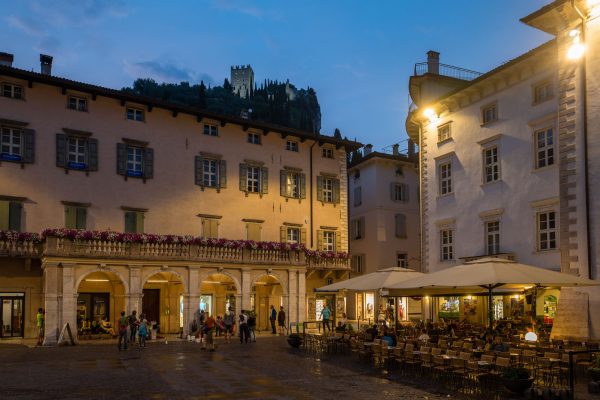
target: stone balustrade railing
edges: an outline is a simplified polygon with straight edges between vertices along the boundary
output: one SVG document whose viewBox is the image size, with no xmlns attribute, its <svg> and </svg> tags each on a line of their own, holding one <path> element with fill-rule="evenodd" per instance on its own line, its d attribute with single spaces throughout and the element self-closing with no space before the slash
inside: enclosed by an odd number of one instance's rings
<svg viewBox="0 0 600 400">
<path fill-rule="evenodd" d="M 349 259 L 341 258 L 326 258 L 315 256 L 307 256 L 304 250 L 261 249 L 206 246 L 195 244 L 173 243 L 142 243 L 120 242 L 104 240 L 74 240 L 56 237 L 46 237 L 42 243 L 37 243 L 33 241 L 7 241 L 0 240 L 0 255 L 19 257 L 38 258 L 42 256 L 113 259 L 124 259 L 158 261 L 181 261 L 252 264 L 287 265 L 305 266 L 310 269 L 331 269 L 342 270 L 350 268 Z"/>
</svg>

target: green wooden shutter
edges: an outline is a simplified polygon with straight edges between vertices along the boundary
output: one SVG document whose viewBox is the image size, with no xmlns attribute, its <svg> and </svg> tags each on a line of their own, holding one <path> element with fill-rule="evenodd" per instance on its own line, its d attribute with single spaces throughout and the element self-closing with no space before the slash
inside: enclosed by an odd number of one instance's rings
<svg viewBox="0 0 600 400">
<path fill-rule="evenodd" d="M 340 252 L 342 251 L 341 238 L 341 232 L 336 232 L 338 231 L 334 232 L 335 238 L 335 250 L 336 252 Z"/>
<path fill-rule="evenodd" d="M 8 230 L 9 228 L 9 202 L 7 201 L 0 201 L 0 230 Z"/>
<path fill-rule="evenodd" d="M 260 191 L 263 195 L 264 194 L 268 193 L 268 168 L 266 167 L 261 167 L 260 170 L 260 176 L 261 180 Z"/>
<path fill-rule="evenodd" d="M 136 212 L 135 215 L 136 228 L 135 232 L 138 233 L 144 233 L 144 213 L 142 212 Z"/>
<path fill-rule="evenodd" d="M 323 250 L 323 230 L 317 230 L 317 249 L 319 250 Z"/>
<path fill-rule="evenodd" d="M 199 156 L 195 156 L 195 161 L 194 159 L 195 165 L 195 184 L 199 186 L 203 187 L 203 161 L 202 156 L 197 155 Z"/>
<path fill-rule="evenodd" d="M 304 244 L 306 244 L 307 240 L 307 232 L 306 228 L 302 227 L 300 230 L 300 242 Z"/>
<path fill-rule="evenodd" d="M 248 223 L 247 226 L 247 234 L 248 240 L 259 241 L 261 240 L 261 224 L 255 223 Z"/>
<path fill-rule="evenodd" d="M 135 233 L 136 225 L 136 213 L 132 211 L 126 211 L 125 214 L 125 227 L 124 231 L 127 233 Z"/>
<path fill-rule="evenodd" d="M 126 145 L 123 143 L 117 143 L 117 174 L 125 176 L 127 175 L 126 166 L 127 155 L 126 154 Z"/>
<path fill-rule="evenodd" d="M 219 160 L 219 188 L 226 188 L 227 182 L 227 174 L 226 161 L 224 160 Z"/>
<path fill-rule="evenodd" d="M 322 176 L 318 176 L 316 177 L 317 193 L 317 201 L 323 201 L 323 178 Z"/>
<path fill-rule="evenodd" d="M 280 229 L 280 242 L 284 243 L 287 242 L 287 227 L 285 226 L 281 226 Z"/>
<path fill-rule="evenodd" d="M 286 170 L 280 170 L 280 195 L 284 197 L 289 197 L 289 191 L 287 185 L 287 174 L 288 174 Z"/>
<path fill-rule="evenodd" d="M 77 215 L 76 211 L 76 207 L 72 206 L 65 206 L 65 228 L 70 229 L 75 229 L 76 227 L 76 219 Z"/>
<path fill-rule="evenodd" d="M 21 231 L 21 222 L 22 208 L 22 204 L 18 202 L 9 202 L 9 230 L 17 231 Z"/>
<path fill-rule="evenodd" d="M 153 177 L 154 163 L 154 152 L 152 148 L 145 148 L 144 151 L 144 158 L 143 173 L 144 178 L 148 179 L 152 179 Z"/>
<path fill-rule="evenodd" d="M 299 192 L 301 200 L 306 198 L 306 174 L 304 173 L 299 173 Z"/>
<path fill-rule="evenodd" d="M 336 203 L 340 203 L 340 180 L 338 179 L 333 179 L 333 202 Z"/>
<path fill-rule="evenodd" d="M 66 134 L 56 134 L 56 165 L 62 168 L 66 168 L 67 164 L 67 153 Z"/>
<path fill-rule="evenodd" d="M 88 166 L 87 166 L 89 171 L 97 171 L 98 169 L 98 139 L 90 138 L 87 140 L 88 146 L 88 161 L 89 159 Z"/>
<path fill-rule="evenodd" d="M 76 229 L 86 230 L 87 220 L 87 209 L 83 207 L 77 207 L 76 210 Z"/>
<path fill-rule="evenodd" d="M 247 192 L 247 165 L 245 164 L 240 164 L 239 167 L 239 187 L 240 191 Z"/>
<path fill-rule="evenodd" d="M 35 131 L 31 129 L 23 129 L 23 145 L 22 158 L 22 162 L 27 163 L 33 163 L 35 159 Z"/>
</svg>

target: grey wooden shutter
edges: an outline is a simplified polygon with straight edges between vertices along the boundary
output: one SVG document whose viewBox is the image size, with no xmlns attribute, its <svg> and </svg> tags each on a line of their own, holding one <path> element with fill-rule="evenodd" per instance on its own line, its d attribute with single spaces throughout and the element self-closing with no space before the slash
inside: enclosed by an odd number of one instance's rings
<svg viewBox="0 0 600 400">
<path fill-rule="evenodd" d="M 284 243 L 287 242 L 287 227 L 285 226 L 281 226 L 280 229 L 280 242 Z"/>
<path fill-rule="evenodd" d="M 336 203 L 340 203 L 340 180 L 338 179 L 334 179 L 332 180 L 333 184 L 333 202 Z"/>
<path fill-rule="evenodd" d="M 239 167 L 239 187 L 240 191 L 242 191 L 246 192 L 247 190 L 247 165 L 245 164 L 240 164 Z"/>
<path fill-rule="evenodd" d="M 21 231 L 21 224 L 22 204 L 19 202 L 9 202 L 9 230 L 17 231 Z"/>
<path fill-rule="evenodd" d="M 22 155 L 22 162 L 27 163 L 33 163 L 35 159 L 35 131 L 31 129 L 23 129 L 23 146 L 24 144 Z"/>
<path fill-rule="evenodd" d="M 126 166 L 127 155 L 126 154 L 126 145 L 123 143 L 117 143 L 117 174 L 125 176 L 127 175 Z"/>
<path fill-rule="evenodd" d="M 317 189 L 317 201 L 323 201 L 323 178 L 322 176 L 318 176 L 316 177 Z"/>
<path fill-rule="evenodd" d="M 66 168 L 67 164 L 67 155 L 66 134 L 56 134 L 56 165 L 62 168 Z"/>
<path fill-rule="evenodd" d="M 300 229 L 300 243 L 306 244 L 307 240 L 307 231 L 304 227 Z"/>
<path fill-rule="evenodd" d="M 390 198 L 392 201 L 396 201 L 397 200 L 395 196 L 395 188 L 396 184 L 395 182 L 391 182 L 390 185 Z"/>
<path fill-rule="evenodd" d="M 70 229 L 75 229 L 76 227 L 76 207 L 72 206 L 65 206 L 65 228 Z"/>
<path fill-rule="evenodd" d="M 7 201 L 0 201 L 0 230 L 8 230 L 9 228 L 9 202 Z"/>
<path fill-rule="evenodd" d="M 154 163 L 154 152 L 152 148 L 145 148 L 144 151 L 144 164 L 143 166 L 144 178 L 148 179 L 152 179 L 153 177 Z"/>
<path fill-rule="evenodd" d="M 260 180 L 261 178 L 260 187 L 260 192 L 264 194 L 268 193 L 268 168 L 266 167 L 261 167 L 260 170 Z"/>
<path fill-rule="evenodd" d="M 289 193 L 287 187 L 287 171 L 285 170 L 280 170 L 280 195 L 284 197 L 289 197 Z"/>
<path fill-rule="evenodd" d="M 299 173 L 299 194 L 301 199 L 305 199 L 306 197 L 306 174 L 304 173 Z"/>
<path fill-rule="evenodd" d="M 359 222 L 360 220 L 360 236 L 361 238 L 365 238 L 365 217 L 363 216 L 364 217 L 360 217 Z"/>
<path fill-rule="evenodd" d="M 199 156 L 195 156 L 194 162 L 195 166 L 195 184 L 202 187 L 203 185 L 203 161 L 202 156 L 197 155 Z"/>
<path fill-rule="evenodd" d="M 145 217 L 143 212 L 135 212 L 134 214 L 135 216 L 136 228 L 135 232 L 138 233 L 143 233 L 144 231 L 144 221 Z"/>
<path fill-rule="evenodd" d="M 89 159 L 88 166 L 88 170 L 91 171 L 97 171 L 98 169 L 98 139 L 90 138 L 88 140 L 88 161 Z"/>
<path fill-rule="evenodd" d="M 395 216 L 396 232 L 396 236 L 399 237 L 406 237 L 406 216 L 403 214 L 396 214 Z"/>
<path fill-rule="evenodd" d="M 219 187 L 222 188 L 226 188 L 227 182 L 227 181 L 226 160 L 220 160 L 219 163 Z"/>
<path fill-rule="evenodd" d="M 77 207 L 76 210 L 76 229 L 86 229 L 87 209 L 83 207 Z"/>
</svg>

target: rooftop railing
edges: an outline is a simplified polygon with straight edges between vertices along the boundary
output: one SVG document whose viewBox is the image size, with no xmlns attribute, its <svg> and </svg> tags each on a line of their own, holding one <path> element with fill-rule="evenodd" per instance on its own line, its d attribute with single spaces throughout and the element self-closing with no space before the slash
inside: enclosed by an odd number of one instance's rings
<svg viewBox="0 0 600 400">
<path fill-rule="evenodd" d="M 438 64 L 438 72 L 433 74 L 449 77 L 462 80 L 469 81 L 477 78 L 484 74 L 479 72 L 458 67 L 445 64 Z M 420 76 L 424 75 L 428 73 L 434 73 L 430 71 L 430 64 L 427 62 L 422 62 L 420 63 L 416 63 L 414 69 L 414 76 Z"/>
</svg>

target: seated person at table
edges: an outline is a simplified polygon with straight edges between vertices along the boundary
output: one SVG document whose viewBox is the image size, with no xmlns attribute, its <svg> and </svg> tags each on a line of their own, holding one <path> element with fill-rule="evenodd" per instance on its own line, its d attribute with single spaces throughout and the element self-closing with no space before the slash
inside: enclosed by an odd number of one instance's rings
<svg viewBox="0 0 600 400">
<path fill-rule="evenodd" d="M 494 342 L 492 346 L 491 350 L 497 352 L 506 352 L 509 350 L 507 344 L 503 343 L 502 341 L 502 337 L 498 336 L 494 337 Z"/>
<path fill-rule="evenodd" d="M 427 330 L 423 329 L 421 334 L 418 338 L 418 340 L 424 342 L 428 342 L 430 339 L 429 335 L 427 334 Z"/>
<path fill-rule="evenodd" d="M 382 341 L 387 342 L 387 345 L 390 346 L 395 347 L 396 345 L 396 339 L 395 334 L 387 329 L 385 326 L 382 332 Z"/>
<path fill-rule="evenodd" d="M 370 334 L 374 338 L 378 336 L 378 331 L 377 326 L 375 323 L 372 327 L 367 329 L 366 332 L 366 333 Z"/>
<path fill-rule="evenodd" d="M 111 326 L 111 325 L 107 320 L 106 322 L 106 317 L 105 317 L 100 320 L 100 331 L 107 333 L 113 336 L 116 336 L 116 332 L 115 331 Z"/>
<path fill-rule="evenodd" d="M 345 326 L 344 324 L 343 326 L 341 321 L 338 321 L 338 323 L 335 329 L 335 332 L 340 333 L 346 332 L 345 331 Z"/>
</svg>

